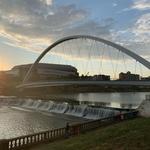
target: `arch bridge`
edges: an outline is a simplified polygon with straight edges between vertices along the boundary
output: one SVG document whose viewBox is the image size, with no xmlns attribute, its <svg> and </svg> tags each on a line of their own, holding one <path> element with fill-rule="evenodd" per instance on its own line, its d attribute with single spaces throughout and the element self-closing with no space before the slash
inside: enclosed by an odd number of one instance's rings
<svg viewBox="0 0 150 150">
<path fill-rule="evenodd" d="M 102 43 L 111 47 L 118 51 L 123 53 L 131 57 L 138 62 L 144 66 L 149 70 L 150 70 L 150 62 L 145 59 L 132 51 L 118 44 L 112 42 L 108 40 L 103 39 L 98 37 L 87 35 L 74 35 L 72 36 L 65 37 L 63 38 L 58 40 L 45 49 L 36 60 L 28 71 L 24 79 L 22 84 L 17 87 L 21 88 L 36 87 L 53 86 L 71 85 L 75 84 L 80 85 L 92 84 L 98 85 L 96 84 L 104 85 L 102 84 L 108 85 L 106 84 L 117 85 L 126 85 L 128 84 L 138 86 L 150 86 L 150 82 L 138 81 L 131 81 L 133 82 L 125 81 L 98 81 L 100 82 L 94 81 L 59 81 L 37 82 L 33 82 L 29 81 L 30 78 L 32 73 L 36 67 L 37 65 L 44 56 L 55 47 L 59 45 L 64 42 L 76 39 L 88 39 L 96 41 Z"/>
</svg>

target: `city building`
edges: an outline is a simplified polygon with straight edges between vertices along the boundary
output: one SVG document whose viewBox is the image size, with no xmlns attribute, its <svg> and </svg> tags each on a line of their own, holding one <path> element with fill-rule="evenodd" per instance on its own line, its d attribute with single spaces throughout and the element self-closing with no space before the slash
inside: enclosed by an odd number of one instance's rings
<svg viewBox="0 0 150 150">
<path fill-rule="evenodd" d="M 148 77 L 141 77 L 141 80 L 146 81 L 150 81 L 150 76 Z"/>
<path fill-rule="evenodd" d="M 110 76 L 108 75 L 95 75 L 91 78 L 94 80 L 107 81 L 111 80 L 110 79 Z"/>
<path fill-rule="evenodd" d="M 126 73 L 121 72 L 119 75 L 119 80 L 123 80 L 134 81 L 140 80 L 140 76 L 137 74 L 133 74 L 129 71 Z"/>
<path fill-rule="evenodd" d="M 38 79 L 45 80 L 53 79 L 64 78 L 74 78 L 78 77 L 78 73 L 76 68 L 72 66 L 68 65 L 53 64 L 39 63 L 34 70 L 34 73 L 31 75 L 35 77 L 35 78 L 37 77 Z M 19 65 L 12 68 L 11 70 L 7 71 L 6 72 L 7 75 L 10 75 L 17 78 L 23 79 L 28 71 L 32 64 L 27 64 L 23 65 Z"/>
</svg>

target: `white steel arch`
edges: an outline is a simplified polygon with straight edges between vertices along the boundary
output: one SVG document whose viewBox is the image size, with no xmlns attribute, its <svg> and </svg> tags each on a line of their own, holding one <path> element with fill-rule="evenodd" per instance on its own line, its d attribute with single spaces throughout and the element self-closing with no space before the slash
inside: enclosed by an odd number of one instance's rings
<svg viewBox="0 0 150 150">
<path fill-rule="evenodd" d="M 24 84 L 28 79 L 29 79 L 30 75 L 32 72 L 34 68 L 39 62 L 51 49 L 60 44 L 66 41 L 72 40 L 74 39 L 78 39 L 82 38 L 94 40 L 105 44 L 115 48 L 115 49 L 124 53 L 131 57 L 137 61 L 142 64 L 147 68 L 150 69 L 150 62 L 140 56 L 128 49 L 120 45 L 104 39 L 98 37 L 87 35 L 75 35 L 71 36 L 68 36 L 58 40 L 45 49 L 36 60 L 27 73 L 23 81 Z"/>
</svg>

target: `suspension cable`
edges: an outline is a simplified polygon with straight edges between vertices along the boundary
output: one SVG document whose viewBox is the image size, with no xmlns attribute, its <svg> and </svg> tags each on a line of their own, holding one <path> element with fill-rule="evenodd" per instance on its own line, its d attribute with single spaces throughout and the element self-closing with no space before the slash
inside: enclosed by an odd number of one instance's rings
<svg viewBox="0 0 150 150">
<path fill-rule="evenodd" d="M 117 54 L 117 59 L 116 57 L 117 62 L 115 70 L 115 78 L 114 76 L 115 80 L 117 77 L 116 76 L 118 68 L 118 62 L 119 64 L 118 60 L 119 62 L 120 51 L 118 51 Z"/>
</svg>

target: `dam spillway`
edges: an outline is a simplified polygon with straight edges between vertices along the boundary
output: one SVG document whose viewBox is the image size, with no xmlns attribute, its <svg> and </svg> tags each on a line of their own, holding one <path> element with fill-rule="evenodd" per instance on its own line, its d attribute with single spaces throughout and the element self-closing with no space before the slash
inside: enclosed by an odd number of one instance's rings
<svg viewBox="0 0 150 150">
<path fill-rule="evenodd" d="M 61 102 L 55 102 L 51 100 L 47 101 L 40 100 L 26 99 L 21 98 L 19 99 L 11 98 L 13 99 L 6 98 L 2 99 L 2 97 L 0 103 L 4 105 L 8 105 L 20 108 L 29 109 L 36 111 L 43 111 L 49 113 L 56 113 L 61 114 L 74 116 L 89 119 L 93 119 L 93 120 L 110 117 L 117 115 L 119 112 L 118 110 L 106 108 L 100 108 L 102 107 L 97 108 L 86 105 L 73 105 L 65 102 L 59 103 Z"/>
</svg>

